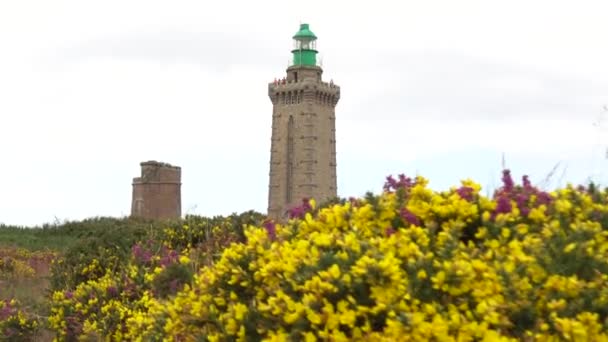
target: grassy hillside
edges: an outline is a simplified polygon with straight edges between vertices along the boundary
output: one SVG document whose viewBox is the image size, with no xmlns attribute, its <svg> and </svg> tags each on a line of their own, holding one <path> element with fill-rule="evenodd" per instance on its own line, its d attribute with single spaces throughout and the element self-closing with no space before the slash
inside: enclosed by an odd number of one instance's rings
<svg viewBox="0 0 608 342">
<path fill-rule="evenodd" d="M 225 233 L 234 235 L 233 241 L 243 240 L 243 225 L 259 225 L 265 216 L 254 212 L 247 212 L 239 215 L 235 214 L 230 216 L 209 218 L 196 216 L 189 216 L 179 220 L 157 221 L 127 218 L 116 218 L 100 217 L 39 227 L 20 227 L 0 225 L 0 334 L 9 340 L 20 341 L 26 340 L 39 341 L 51 340 L 54 335 L 47 327 L 53 291 L 72 288 L 78 284 L 91 279 L 95 279 L 109 270 L 121 268 L 128 260 L 133 246 L 143 241 L 198 243 L 205 240 L 204 234 L 220 227 Z M 187 234 L 176 235 L 170 227 L 189 227 L 196 227 Z"/>
<path fill-rule="evenodd" d="M 155 229 L 166 224 L 171 224 L 171 222 L 162 223 L 138 219 L 124 218 L 97 217 L 88 219 L 81 221 L 70 221 L 59 224 L 47 224 L 40 227 L 25 227 L 0 225 L 0 245 L 24 248 L 32 251 L 49 249 L 57 251 L 64 251 L 69 249 L 83 239 L 105 235 L 120 231 L 128 236 L 135 236 L 140 235 L 148 229 Z"/>
</svg>

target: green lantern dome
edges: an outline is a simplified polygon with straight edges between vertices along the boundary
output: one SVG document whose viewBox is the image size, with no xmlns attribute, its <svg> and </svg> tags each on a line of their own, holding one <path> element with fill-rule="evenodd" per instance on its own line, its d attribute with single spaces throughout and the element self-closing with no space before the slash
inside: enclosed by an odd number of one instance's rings
<svg viewBox="0 0 608 342">
<path fill-rule="evenodd" d="M 316 41 L 317 37 L 310 29 L 308 24 L 300 24 L 300 30 L 293 36 L 294 42 L 294 49 L 292 50 L 293 58 L 293 65 L 316 66 L 316 55 L 318 51 L 316 49 Z"/>
<path fill-rule="evenodd" d="M 317 38 L 315 34 L 309 29 L 309 24 L 302 24 L 300 25 L 300 29 L 293 37 L 294 39 L 303 38 L 309 38 L 313 40 Z"/>
</svg>

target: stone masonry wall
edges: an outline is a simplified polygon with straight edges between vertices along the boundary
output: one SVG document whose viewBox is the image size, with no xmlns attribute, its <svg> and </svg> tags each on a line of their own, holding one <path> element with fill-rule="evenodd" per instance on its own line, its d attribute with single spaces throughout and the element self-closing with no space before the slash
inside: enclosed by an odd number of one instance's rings
<svg viewBox="0 0 608 342">
<path fill-rule="evenodd" d="M 133 179 L 133 192 L 131 210 L 131 216 L 149 219 L 172 219 L 181 217 L 181 168 L 165 163 L 153 161 L 141 162 L 141 176 Z"/>
<path fill-rule="evenodd" d="M 273 108 L 269 194 L 268 216 L 274 219 L 283 219 L 287 210 L 294 205 L 299 205 L 303 198 L 314 198 L 318 203 L 337 196 L 335 121 L 335 107 L 340 97 L 340 88 L 332 82 L 322 82 L 322 68 L 315 66 L 293 66 L 288 68 L 285 82 L 270 83 L 268 89 Z"/>
</svg>

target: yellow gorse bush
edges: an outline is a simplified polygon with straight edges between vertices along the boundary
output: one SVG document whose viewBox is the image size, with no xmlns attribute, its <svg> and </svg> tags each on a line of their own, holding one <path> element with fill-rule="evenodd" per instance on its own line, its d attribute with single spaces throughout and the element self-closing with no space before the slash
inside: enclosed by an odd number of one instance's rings
<svg viewBox="0 0 608 342">
<path fill-rule="evenodd" d="M 99 309 L 85 311 L 83 327 L 76 335 L 92 331 L 112 339 L 184 341 L 314 341 L 321 340 L 344 341 L 360 340 L 383 341 L 510 341 L 527 340 L 550 341 L 608 341 L 608 229 L 607 193 L 593 189 L 568 187 L 549 194 L 536 189 L 524 178 L 523 185 L 514 185 L 507 170 L 503 178 L 504 185 L 491 199 L 480 195 L 480 185 L 468 180 L 447 192 L 431 191 L 425 178 L 389 178 L 383 194 L 316 208 L 314 201 L 306 202 L 306 210 L 293 211 L 297 217 L 284 224 L 268 222 L 262 227 L 249 226 L 245 231 L 246 242 L 231 244 L 212 265 L 201 267 L 191 281 L 169 296 L 158 297 L 143 285 L 131 301 L 121 289 L 110 299 L 103 295 L 102 303 L 75 302 L 56 292 L 56 306 L 51 320 L 56 328 L 65 332 L 66 321 L 60 311 L 80 303 L 89 308 L 100 305 Z M 85 298 L 105 282 L 121 287 L 122 280 L 110 275 L 95 282 L 78 286 L 79 298 Z M 116 311 L 116 328 L 103 330 L 99 323 L 99 311 Z M 197 257 L 183 254 L 176 262 L 191 265 Z M 135 263 L 130 266 L 135 276 L 138 268 Z M 155 274 L 150 268 L 145 274 Z"/>
</svg>

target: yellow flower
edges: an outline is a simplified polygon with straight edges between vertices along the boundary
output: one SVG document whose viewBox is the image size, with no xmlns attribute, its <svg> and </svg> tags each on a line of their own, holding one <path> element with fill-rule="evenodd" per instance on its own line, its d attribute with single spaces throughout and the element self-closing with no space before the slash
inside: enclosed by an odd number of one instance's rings
<svg viewBox="0 0 608 342">
<path fill-rule="evenodd" d="M 321 247 L 330 246 L 332 239 L 331 235 L 327 233 L 315 233 L 312 238 L 314 242 L 317 246 L 323 246 Z"/>
<path fill-rule="evenodd" d="M 570 201 L 562 199 L 559 199 L 555 201 L 555 207 L 558 212 L 563 213 L 567 213 L 571 210 L 573 205 L 572 204 Z"/>
<path fill-rule="evenodd" d="M 336 264 L 334 264 L 329 268 L 329 272 L 333 279 L 339 279 L 341 274 L 339 266 Z"/>
<path fill-rule="evenodd" d="M 186 264 L 190 263 L 190 258 L 188 256 L 182 255 L 179 258 L 179 262 L 182 264 Z"/>
<path fill-rule="evenodd" d="M 487 233 L 487 228 L 485 227 L 480 227 L 476 233 L 475 232 L 475 237 L 478 239 L 482 239 L 486 237 Z M 485 216 L 485 213 L 484 214 Z M 489 216 L 489 213 L 488 214 Z"/>
<path fill-rule="evenodd" d="M 242 321 L 245 315 L 248 311 L 248 310 L 247 306 L 241 303 L 236 303 L 233 307 L 235 320 Z"/>
<path fill-rule="evenodd" d="M 316 312 L 312 310 L 308 309 L 307 310 L 306 317 L 311 323 L 316 325 L 321 324 L 321 316 Z"/>
<path fill-rule="evenodd" d="M 572 243 L 568 244 L 565 248 L 564 246 L 564 253 L 569 253 L 575 249 L 577 245 L 576 243 Z"/>
<path fill-rule="evenodd" d="M 313 211 L 316 207 L 316 202 L 315 200 L 311 198 L 309 201 L 309 204 L 312 210 L 313 208 Z"/>
<path fill-rule="evenodd" d="M 553 311 L 557 310 L 558 311 L 564 309 L 568 303 L 562 298 L 558 300 L 551 300 L 548 304 L 547 302 L 547 307 L 548 309 Z"/>
<path fill-rule="evenodd" d="M 544 222 L 546 219 L 545 213 L 547 208 L 545 205 L 542 205 L 537 208 L 532 208 L 528 214 L 528 218 L 533 221 L 539 223 Z"/>
<path fill-rule="evenodd" d="M 444 271 L 439 271 L 435 276 L 431 277 L 431 280 L 433 284 L 433 288 L 437 289 L 441 289 L 443 285 L 446 278 L 446 275 Z"/>
<path fill-rule="evenodd" d="M 526 235 L 528 233 L 529 229 L 528 225 L 524 224 L 518 224 L 516 227 L 517 233 L 520 235 Z"/>
<path fill-rule="evenodd" d="M 316 336 L 312 332 L 308 332 L 304 335 L 305 339 L 305 342 L 316 342 L 317 340 Z"/>
</svg>

